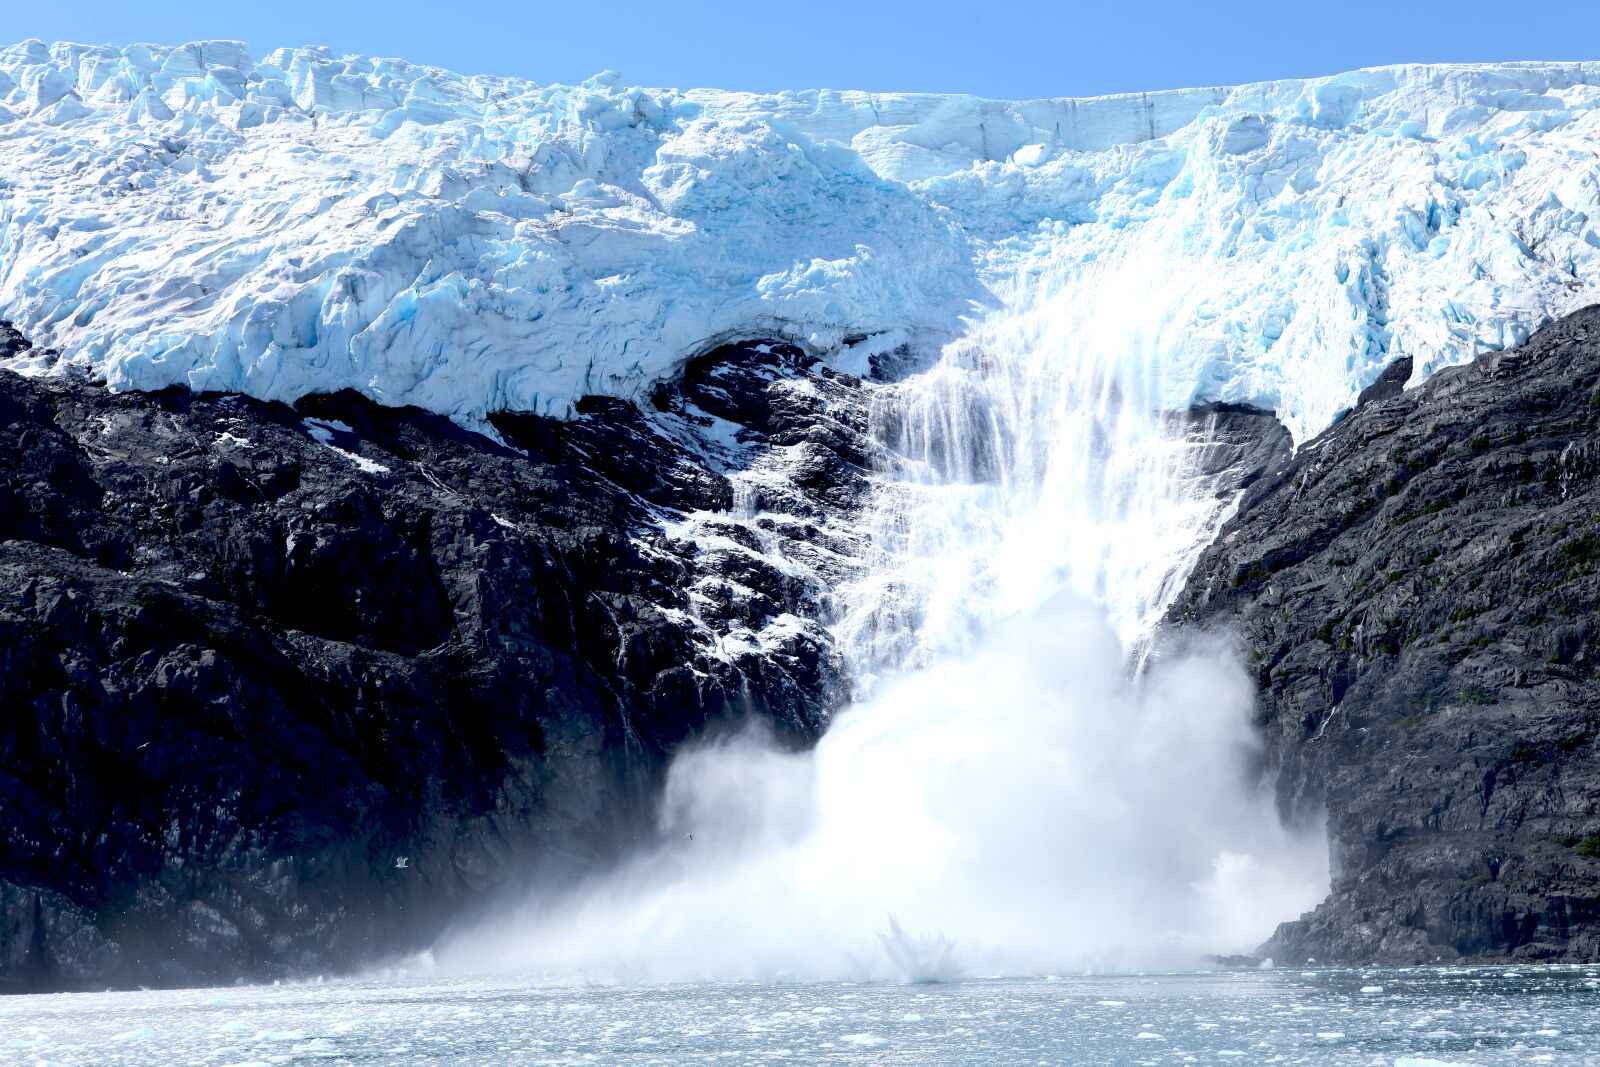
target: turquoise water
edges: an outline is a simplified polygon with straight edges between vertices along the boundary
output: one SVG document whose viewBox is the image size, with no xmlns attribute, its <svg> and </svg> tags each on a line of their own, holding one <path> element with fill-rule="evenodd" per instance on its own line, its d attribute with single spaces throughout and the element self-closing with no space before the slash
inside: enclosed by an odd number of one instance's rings
<svg viewBox="0 0 1600 1067">
<path fill-rule="evenodd" d="M 317 1061 L 338 1064 L 993 1064 L 1600 1064 L 1600 967 L 1269 971 L 978 980 L 936 985 L 722 984 L 629 987 L 545 982 L 511 977 L 410 979 L 197 990 L 31 996 L 0 999 L 0 1064 L 273 1064 Z"/>
</svg>

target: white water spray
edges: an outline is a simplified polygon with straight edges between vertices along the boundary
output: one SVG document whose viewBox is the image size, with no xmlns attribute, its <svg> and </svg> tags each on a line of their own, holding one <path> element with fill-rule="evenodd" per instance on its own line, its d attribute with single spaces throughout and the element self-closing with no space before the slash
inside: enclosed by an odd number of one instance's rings
<svg viewBox="0 0 1600 1067">
<path fill-rule="evenodd" d="M 1014 284 L 1006 310 L 947 348 L 937 365 L 883 397 L 874 416 L 902 464 L 883 484 L 871 518 L 879 555 L 840 628 L 856 664 L 871 672 L 925 665 L 969 651 L 995 620 L 1029 612 L 1066 589 L 1101 606 L 1118 636 L 1129 646 L 1150 633 L 1193 556 L 1202 548 L 1224 516 L 1211 487 L 1187 477 L 1197 449 L 1163 413 L 1187 402 L 1163 373 L 1161 356 L 1168 338 L 1139 324 L 1180 321 L 1156 263 L 1122 262 L 1087 286 L 1080 261 L 1046 261 Z"/>
<path fill-rule="evenodd" d="M 1121 268 L 1096 285 L 1093 304 L 1074 304 L 1065 278 L 1026 278 L 1009 310 L 948 349 L 936 366 L 893 389 L 877 418 L 900 463 L 883 477 L 871 518 L 878 554 L 869 578 L 841 599 L 856 606 L 838 626 L 865 693 L 808 753 L 783 753 L 757 728 L 685 751 L 672 766 L 660 813 L 661 845 L 576 892 L 544 897 L 438 950 L 446 967 L 507 967 L 647 980 L 774 977 L 919 979 L 1194 963 L 1206 953 L 1247 949 L 1326 893 L 1326 850 L 1319 836 L 1288 833 L 1253 774 L 1252 686 L 1222 641 L 1196 639 L 1133 678 L 1129 651 L 1148 634 L 1196 551 L 1214 534 L 1224 506 L 1189 470 L 1195 448 L 1162 413 L 1173 384 L 1163 380 L 1159 345 L 1130 328 L 1159 308 L 1159 272 Z"/>
</svg>

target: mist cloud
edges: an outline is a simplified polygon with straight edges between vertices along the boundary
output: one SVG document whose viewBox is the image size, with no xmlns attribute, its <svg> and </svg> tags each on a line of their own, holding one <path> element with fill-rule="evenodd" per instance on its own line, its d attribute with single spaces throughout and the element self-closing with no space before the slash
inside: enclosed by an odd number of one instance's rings
<svg viewBox="0 0 1600 1067">
<path fill-rule="evenodd" d="M 1097 607 L 1065 595 L 1032 614 L 1000 623 L 973 654 L 905 675 L 841 715 L 812 752 L 781 752 L 757 726 L 684 752 L 671 768 L 655 845 L 616 872 L 566 892 L 536 895 L 520 912 L 440 947 L 436 956 L 447 968 L 552 971 L 627 980 L 930 978 L 1192 965 L 1209 952 L 1247 950 L 1271 932 L 1271 924 L 1313 905 L 1327 889 L 1321 836 L 1286 832 L 1258 781 L 1248 678 L 1224 643 L 1205 640 L 1161 660 L 1140 680 L 1127 677 L 1121 643 Z"/>
</svg>

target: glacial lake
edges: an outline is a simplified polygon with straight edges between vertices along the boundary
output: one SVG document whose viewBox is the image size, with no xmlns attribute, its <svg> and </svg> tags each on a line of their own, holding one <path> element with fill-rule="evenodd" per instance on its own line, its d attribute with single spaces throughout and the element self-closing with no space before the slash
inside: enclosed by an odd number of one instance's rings
<svg viewBox="0 0 1600 1067">
<path fill-rule="evenodd" d="M 556 982 L 506 976 L 346 981 L 210 989 L 0 997 L 0 1063 L 110 1065 L 347 1064 L 666 1065 L 689 1064 L 1241 1064 L 1379 1065 L 1600 1064 L 1600 966 L 1570 967 L 1274 970 L 960 981 L 934 985 L 768 983 L 634 986 Z"/>
</svg>

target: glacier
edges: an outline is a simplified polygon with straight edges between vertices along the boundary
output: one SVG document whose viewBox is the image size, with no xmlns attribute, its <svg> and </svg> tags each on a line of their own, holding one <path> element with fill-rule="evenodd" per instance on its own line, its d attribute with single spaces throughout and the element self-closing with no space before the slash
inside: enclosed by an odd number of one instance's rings
<svg viewBox="0 0 1600 1067">
<path fill-rule="evenodd" d="M 629 87 L 614 71 L 565 87 L 306 49 L 280 49 L 257 61 L 237 42 L 115 48 L 33 41 L 0 49 L 0 312 L 40 346 L 11 366 L 35 374 L 80 367 L 121 390 L 184 386 L 285 400 L 349 387 L 385 404 L 414 404 L 473 425 L 497 409 L 563 415 L 585 393 L 639 398 L 693 357 L 732 337 L 783 337 L 824 355 L 944 344 L 1045 286 L 1104 322 L 1094 340 L 1159 362 L 1164 405 L 1216 398 L 1275 409 L 1300 441 L 1324 428 L 1393 357 L 1412 356 L 1416 378 L 1520 341 L 1541 324 L 1597 298 L 1600 255 L 1600 63 L 1385 67 L 1314 79 L 1096 98 L 1001 102 L 963 96 L 817 91 L 765 94 Z"/>
</svg>

